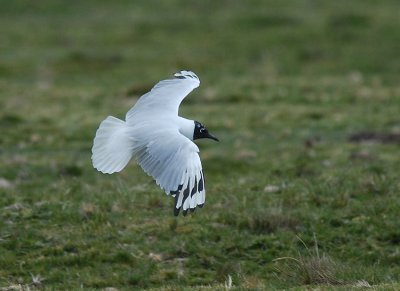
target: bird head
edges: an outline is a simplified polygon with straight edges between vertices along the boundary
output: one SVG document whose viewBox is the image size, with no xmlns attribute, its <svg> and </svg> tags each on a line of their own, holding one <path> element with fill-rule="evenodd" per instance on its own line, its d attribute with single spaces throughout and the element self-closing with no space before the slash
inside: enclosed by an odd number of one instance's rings
<svg viewBox="0 0 400 291">
<path fill-rule="evenodd" d="M 194 140 L 202 138 L 207 138 L 212 139 L 216 141 L 219 141 L 219 139 L 211 134 L 210 134 L 208 130 L 204 125 L 197 121 L 194 121 L 195 125 L 193 137 L 193 141 Z"/>
</svg>

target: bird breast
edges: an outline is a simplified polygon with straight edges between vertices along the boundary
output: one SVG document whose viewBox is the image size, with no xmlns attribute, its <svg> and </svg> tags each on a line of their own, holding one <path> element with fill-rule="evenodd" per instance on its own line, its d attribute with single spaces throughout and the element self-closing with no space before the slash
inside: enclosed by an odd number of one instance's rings
<svg viewBox="0 0 400 291">
<path fill-rule="evenodd" d="M 192 141 L 193 141 L 194 130 L 195 126 L 194 120 L 191 120 L 183 118 L 178 116 L 177 122 L 179 130 L 180 133 Z"/>
</svg>

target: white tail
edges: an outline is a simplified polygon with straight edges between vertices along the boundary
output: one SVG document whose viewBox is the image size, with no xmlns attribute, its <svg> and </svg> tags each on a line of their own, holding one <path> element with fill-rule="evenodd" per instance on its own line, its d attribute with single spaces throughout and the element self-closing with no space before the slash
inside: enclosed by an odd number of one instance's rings
<svg viewBox="0 0 400 291">
<path fill-rule="evenodd" d="M 132 157 L 134 144 L 132 139 L 130 139 L 127 133 L 127 129 L 126 122 L 112 116 L 108 116 L 105 120 L 102 121 L 96 133 L 92 150 L 92 161 L 94 168 L 104 173 L 112 174 L 112 173 L 121 171 L 128 163 Z"/>
</svg>

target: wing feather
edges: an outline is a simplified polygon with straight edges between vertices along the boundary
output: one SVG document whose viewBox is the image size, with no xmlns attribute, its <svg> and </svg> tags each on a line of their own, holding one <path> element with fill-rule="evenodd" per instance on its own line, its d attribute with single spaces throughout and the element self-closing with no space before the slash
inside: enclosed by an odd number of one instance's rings
<svg viewBox="0 0 400 291">
<path fill-rule="evenodd" d="M 179 133 L 179 131 L 166 131 L 154 134 L 153 139 L 140 151 L 136 157 L 137 162 L 147 174 L 152 176 L 160 187 L 167 193 L 175 197 L 174 215 L 178 215 L 181 209 L 185 215 L 189 209 L 192 211 L 198 206 L 202 206 L 204 202 L 205 193 L 202 175 L 202 167 L 199 155 L 198 156 L 199 149 L 194 143 Z"/>
<path fill-rule="evenodd" d="M 159 82 L 147 93 L 140 97 L 133 108 L 130 109 L 126 115 L 126 120 L 128 124 L 133 124 L 138 120 L 142 119 L 143 115 L 147 116 L 152 115 L 178 115 L 179 106 L 182 101 L 189 93 L 200 85 L 199 78 L 193 72 L 187 71 L 180 71 L 174 75 L 174 79 L 163 80 Z"/>
</svg>

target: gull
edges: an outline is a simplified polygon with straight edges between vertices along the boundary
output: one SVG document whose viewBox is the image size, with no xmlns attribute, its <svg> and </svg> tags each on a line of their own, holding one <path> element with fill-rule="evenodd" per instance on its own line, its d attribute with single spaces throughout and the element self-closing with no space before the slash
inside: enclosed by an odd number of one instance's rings
<svg viewBox="0 0 400 291">
<path fill-rule="evenodd" d="M 129 161 L 133 158 L 147 174 L 153 177 L 158 185 L 168 194 L 175 198 L 174 215 L 179 215 L 180 209 L 185 216 L 189 209 L 192 213 L 196 207 L 202 207 L 205 202 L 205 182 L 198 147 L 192 140 L 207 138 L 219 141 L 216 137 L 212 135 L 204 125 L 197 121 L 188 119 L 178 116 L 179 105 L 189 93 L 200 85 L 200 81 L 196 74 L 190 71 L 181 71 L 174 74 L 175 78 L 160 81 L 147 93 L 140 97 L 136 103 L 126 114 L 125 121 L 109 116 L 101 122 L 94 139 L 92 150 L 92 159 L 93 167 L 103 173 L 111 174 L 123 170 Z"/>
</svg>

